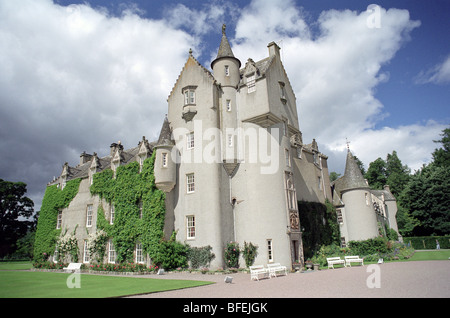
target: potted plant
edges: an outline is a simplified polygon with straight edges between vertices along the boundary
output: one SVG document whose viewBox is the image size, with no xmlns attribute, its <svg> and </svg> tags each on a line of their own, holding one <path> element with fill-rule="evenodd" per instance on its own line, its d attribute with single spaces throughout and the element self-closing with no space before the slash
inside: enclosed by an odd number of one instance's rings
<svg viewBox="0 0 450 318">
<path fill-rule="evenodd" d="M 311 260 L 307 260 L 305 263 L 305 265 L 307 269 L 307 270 L 311 270 L 313 266 L 313 264 Z"/>
</svg>

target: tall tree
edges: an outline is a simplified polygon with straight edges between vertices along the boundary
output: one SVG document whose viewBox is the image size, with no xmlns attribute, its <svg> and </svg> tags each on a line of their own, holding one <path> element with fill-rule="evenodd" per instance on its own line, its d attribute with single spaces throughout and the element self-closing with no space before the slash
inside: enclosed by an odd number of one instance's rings
<svg viewBox="0 0 450 318">
<path fill-rule="evenodd" d="M 385 169 L 386 177 L 386 182 L 390 187 L 392 194 L 397 197 L 402 192 L 409 180 L 410 176 L 410 170 L 407 165 L 403 165 L 397 155 L 397 152 L 394 150 L 392 153 L 387 155 L 386 164 L 386 171 Z"/>
<path fill-rule="evenodd" d="M 435 141 L 433 142 L 438 143 L 442 143 L 443 147 L 435 150 L 432 154 L 435 166 L 445 167 L 449 168 L 450 164 L 450 128 L 446 128 L 448 129 L 444 129 L 442 135 L 441 133 L 442 138 L 441 140 Z"/>
<path fill-rule="evenodd" d="M 384 185 L 386 185 L 387 180 L 386 173 L 386 164 L 384 160 L 380 158 L 377 158 L 377 159 L 369 164 L 369 167 L 367 171 L 364 176 L 367 180 L 369 184 L 369 186 L 373 189 L 383 189 Z"/>
<path fill-rule="evenodd" d="M 11 182 L 0 179 L 0 257 L 7 255 L 14 252 L 17 239 L 25 236 L 33 222 L 26 220 L 31 217 L 34 211 L 34 204 L 32 200 L 25 196 L 26 192 L 26 184 L 22 182 Z"/>
</svg>

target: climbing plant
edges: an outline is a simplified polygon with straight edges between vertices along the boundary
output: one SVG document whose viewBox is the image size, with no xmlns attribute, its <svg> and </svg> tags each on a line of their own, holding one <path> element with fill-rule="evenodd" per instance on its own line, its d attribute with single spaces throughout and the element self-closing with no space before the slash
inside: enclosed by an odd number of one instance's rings
<svg viewBox="0 0 450 318">
<path fill-rule="evenodd" d="M 61 189 L 56 185 L 50 186 L 46 189 L 42 203 L 35 236 L 34 251 L 34 257 L 36 261 L 48 260 L 46 259 L 54 253 L 57 240 L 61 233 L 61 229 L 56 229 L 58 212 L 62 209 L 67 207 L 78 192 L 81 179 L 74 179 L 67 182 L 65 188 Z"/>
<path fill-rule="evenodd" d="M 133 162 L 127 165 L 118 167 L 114 178 L 113 171 L 109 169 L 94 175 L 93 183 L 90 188 L 91 194 L 96 195 L 114 205 L 115 213 L 114 224 L 109 224 L 104 215 L 103 207 L 100 208 L 97 214 L 97 228 L 102 230 L 113 240 L 118 262 L 133 261 L 133 254 L 137 242 L 141 243 L 145 254 L 149 255 L 151 259 L 157 258 L 164 244 L 163 237 L 165 210 L 165 193 L 155 187 L 154 170 L 155 151 L 152 156 L 145 160 L 141 172 L 137 162 Z"/>
</svg>

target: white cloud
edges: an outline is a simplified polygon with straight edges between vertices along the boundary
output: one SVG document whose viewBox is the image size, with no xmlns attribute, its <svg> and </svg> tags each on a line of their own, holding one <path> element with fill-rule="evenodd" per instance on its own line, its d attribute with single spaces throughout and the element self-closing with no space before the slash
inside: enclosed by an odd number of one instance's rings
<svg viewBox="0 0 450 318">
<path fill-rule="evenodd" d="M 139 10 L 126 7 L 120 17 L 111 16 L 105 9 L 94 9 L 87 5 L 58 6 L 49 0 L 25 0 L 17 1 L 1 0 L 0 5 L 0 144 L 2 151 L 2 160 L 0 164 L 1 177 L 9 180 L 13 179 L 27 181 L 29 188 L 43 190 L 47 181 L 60 172 L 62 164 L 67 161 L 72 165 L 77 164 L 79 154 L 84 150 L 106 155 L 111 142 L 121 140 L 125 147 L 135 147 L 144 134 L 150 140 L 157 138 L 167 107 L 167 97 L 188 55 L 189 48 L 196 42 L 193 37 L 168 25 L 166 21 L 144 19 L 137 14 Z"/>
<path fill-rule="evenodd" d="M 359 12 L 347 10 L 342 11 L 330 10 L 322 12 L 316 23 L 308 25 L 303 17 L 301 8 L 296 7 L 292 1 L 286 2 L 254 0 L 248 8 L 244 10 L 236 28 L 237 41 L 233 41 L 233 52 L 240 58 L 252 57 L 255 61 L 267 56 L 267 43 L 275 39 L 280 44 L 284 64 L 296 95 L 300 127 L 304 137 L 304 142 L 309 142 L 315 137 L 322 151 L 330 156 L 329 165 L 332 169 L 342 171 L 345 164 L 346 137 L 352 142 L 351 147 L 366 166 L 372 161 L 396 150 L 404 164 L 416 169 L 429 160 L 434 146 L 432 140 L 436 138 L 444 127 L 434 122 L 393 128 L 374 129 L 387 115 L 382 104 L 376 97 L 376 86 L 389 80 L 389 73 L 383 70 L 383 66 L 389 63 L 409 38 L 411 31 L 420 25 L 420 21 L 412 21 L 407 10 L 380 8 L 380 28 L 375 28 L 368 24 L 368 20 L 373 13 L 365 10 Z"/>
<path fill-rule="evenodd" d="M 292 1 L 270 1 L 254 0 L 237 15 L 233 14 L 236 5 L 220 1 L 205 4 L 196 9 L 179 4 L 168 9 L 160 20 L 145 19 L 137 6 L 125 6 L 120 17 L 113 16 L 104 8 L 94 9 L 88 5 L 59 6 L 50 0 L 0 0 L 0 146 L 3 150 L 0 165 L 0 177 L 13 181 L 26 181 L 34 192 L 30 194 L 34 199 L 44 190 L 46 182 L 59 173 L 64 160 L 74 166 L 81 151 L 106 153 L 110 143 L 120 140 L 127 148 L 135 146 L 144 134 L 150 140 L 156 139 L 164 115 L 167 111 L 167 97 L 186 60 L 189 48 L 193 48 L 197 57 L 206 51 L 202 41 L 213 29 L 219 32 L 223 18 L 236 26 L 234 40 L 230 38 L 234 53 L 243 63 L 250 57 L 256 60 L 267 57 L 267 42 L 275 41 L 280 44 L 284 64 L 296 94 L 300 125 L 306 143 L 316 137 L 322 152 L 328 155 L 330 168 L 344 164 L 345 137 L 349 138 L 352 148 L 365 164 L 396 149 L 402 162 L 413 168 L 427 160 L 434 147 L 433 141 L 445 127 L 433 122 L 393 128 L 375 129 L 385 115 L 383 106 L 375 95 L 376 85 L 389 79 L 389 74 L 382 69 L 385 64 L 389 63 L 418 23 L 411 20 L 406 10 L 381 10 L 381 28 L 367 28 L 367 12 L 326 10 L 313 25 L 306 22 L 303 10 Z M 217 49 L 205 54 L 217 54 Z"/>
<path fill-rule="evenodd" d="M 443 62 L 436 65 L 430 69 L 424 72 L 418 74 L 415 79 L 415 83 L 418 84 L 432 83 L 437 84 L 445 84 L 450 83 L 450 56 L 449 54 Z"/>
</svg>

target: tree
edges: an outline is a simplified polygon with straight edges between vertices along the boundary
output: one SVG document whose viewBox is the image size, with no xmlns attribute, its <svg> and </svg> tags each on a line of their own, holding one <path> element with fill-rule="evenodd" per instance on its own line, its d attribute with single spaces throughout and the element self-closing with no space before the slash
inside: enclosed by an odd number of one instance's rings
<svg viewBox="0 0 450 318">
<path fill-rule="evenodd" d="M 444 129 L 442 134 L 440 135 L 444 137 L 440 140 L 436 141 L 433 142 L 438 143 L 442 143 L 443 147 L 444 148 L 435 149 L 435 150 L 432 154 L 435 166 L 445 167 L 449 168 L 450 164 L 450 128 L 446 128 L 448 129 Z"/>
<path fill-rule="evenodd" d="M 413 235 L 417 236 L 438 235 L 445 235 L 450 233 L 450 214 L 448 208 L 450 205 L 450 170 L 444 167 L 439 167 L 432 163 L 418 171 L 411 177 L 400 197 L 400 205 L 410 212 L 408 214 L 420 223 L 413 228 Z"/>
<path fill-rule="evenodd" d="M 386 184 L 390 186 L 390 189 L 393 195 L 396 197 L 402 192 L 408 182 L 410 178 L 410 170 L 407 165 L 403 165 L 397 155 L 397 152 L 394 150 L 392 153 L 387 155 L 386 164 L 386 171 L 385 169 L 386 177 Z"/>
<path fill-rule="evenodd" d="M 22 182 L 11 182 L 0 179 L 0 258 L 13 252 L 16 248 L 16 240 L 25 236 L 30 228 L 34 223 L 26 219 L 30 218 L 33 214 L 34 210 L 34 204 L 32 200 L 25 196 L 26 191 L 26 184 Z"/>
<path fill-rule="evenodd" d="M 386 173 L 386 164 L 384 160 L 380 158 L 377 158 L 377 159 L 369 164 L 369 167 L 367 171 L 364 175 L 372 189 L 383 189 L 384 185 L 386 185 L 387 180 Z"/>
<path fill-rule="evenodd" d="M 335 172 L 331 172 L 329 175 L 330 182 L 332 182 L 338 179 L 341 175 L 340 173 Z"/>
</svg>

